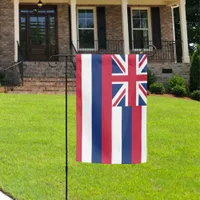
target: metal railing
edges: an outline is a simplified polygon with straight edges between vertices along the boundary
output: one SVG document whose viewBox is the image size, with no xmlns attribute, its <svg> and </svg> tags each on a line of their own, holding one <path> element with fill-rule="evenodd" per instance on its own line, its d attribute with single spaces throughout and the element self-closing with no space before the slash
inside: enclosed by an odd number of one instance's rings
<svg viewBox="0 0 200 200">
<path fill-rule="evenodd" d="M 98 40 L 94 40 L 91 44 L 86 43 L 86 41 L 83 45 L 82 42 L 78 41 L 77 40 L 78 49 L 78 53 L 83 54 L 120 54 L 124 52 L 124 41 L 122 40 L 106 40 L 105 44 L 101 47 Z"/>
<path fill-rule="evenodd" d="M 158 47 L 156 47 L 152 41 L 148 41 L 143 44 L 143 48 L 134 48 L 134 40 L 132 43 L 132 47 L 133 47 L 130 51 L 130 53 L 142 53 L 147 54 L 148 57 L 150 61 L 168 62 L 176 62 L 176 42 L 174 41 L 166 41 L 162 40 L 160 46 Z"/>
<path fill-rule="evenodd" d="M 145 41 L 143 44 L 141 43 L 138 44 L 133 41 L 131 46 L 133 47 L 131 50 L 130 48 L 130 53 L 139 54 L 143 53 L 147 55 L 150 61 L 171 62 L 176 62 L 176 42 L 174 41 L 168 41 L 162 40 L 160 46 L 161 47 L 156 46 L 153 42 L 154 41 Z M 82 43 L 79 41 L 77 41 L 78 49 L 75 53 L 84 54 L 123 54 L 124 52 L 124 41 L 122 40 L 107 40 L 105 43 L 103 48 L 99 47 L 99 42 L 100 41 L 96 40 L 90 43 Z M 133 46 L 142 46 L 142 48 L 138 48 Z"/>
<path fill-rule="evenodd" d="M 23 86 L 23 61 L 20 61 L 10 66 L 5 69 L 4 70 L 5 77 L 4 78 L 4 84 L 5 92 L 10 91 L 8 90 L 13 90 L 13 88 L 19 86 Z"/>
</svg>

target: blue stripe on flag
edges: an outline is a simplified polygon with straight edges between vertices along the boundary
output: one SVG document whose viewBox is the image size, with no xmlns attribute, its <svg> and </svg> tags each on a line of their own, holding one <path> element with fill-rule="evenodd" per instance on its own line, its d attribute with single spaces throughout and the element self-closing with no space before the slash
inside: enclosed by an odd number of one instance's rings
<svg viewBox="0 0 200 200">
<path fill-rule="evenodd" d="M 122 163 L 125 164 L 131 164 L 132 162 L 132 107 L 122 107 Z"/>
<path fill-rule="evenodd" d="M 102 56 L 100 55 L 92 55 L 92 162 L 97 163 L 101 163 L 102 159 Z"/>
</svg>

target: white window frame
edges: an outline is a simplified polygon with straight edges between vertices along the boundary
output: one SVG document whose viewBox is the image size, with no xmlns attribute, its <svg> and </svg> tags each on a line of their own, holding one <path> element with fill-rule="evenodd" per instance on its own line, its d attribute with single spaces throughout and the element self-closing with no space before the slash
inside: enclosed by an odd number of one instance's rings
<svg viewBox="0 0 200 200">
<path fill-rule="evenodd" d="M 77 7 L 77 31 L 78 45 L 77 43 L 78 47 L 78 50 L 81 50 L 79 51 L 83 50 L 84 52 L 84 50 L 88 51 L 86 50 L 91 51 L 96 51 L 98 48 L 98 44 L 97 37 L 98 39 L 97 32 L 97 20 L 96 7 L 91 7 L 87 6 L 89 7 Z M 79 41 L 80 43 L 79 36 L 79 24 L 78 11 L 81 10 L 93 10 L 94 20 L 94 28 L 83 28 L 87 30 L 87 29 L 90 30 L 94 30 L 94 48 L 90 49 L 91 48 L 80 48 Z"/>
<path fill-rule="evenodd" d="M 135 50 L 139 51 L 144 50 L 153 50 L 152 48 L 146 49 L 138 49 L 134 48 L 134 42 L 133 44 L 134 39 L 133 30 L 134 30 L 133 25 L 133 10 L 147 10 L 148 22 L 148 31 L 149 41 L 152 41 L 152 31 L 151 16 L 151 11 L 150 7 L 131 7 L 131 27 L 132 41 L 131 40 L 132 44 L 132 48 L 133 52 Z M 140 29 L 138 28 L 138 30 L 142 30 Z"/>
</svg>

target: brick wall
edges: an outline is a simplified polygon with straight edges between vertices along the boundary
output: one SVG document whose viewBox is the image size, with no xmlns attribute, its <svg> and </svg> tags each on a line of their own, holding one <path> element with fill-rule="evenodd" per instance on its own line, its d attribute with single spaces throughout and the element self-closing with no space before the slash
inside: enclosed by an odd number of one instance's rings
<svg viewBox="0 0 200 200">
<path fill-rule="evenodd" d="M 14 6 L 12 1 L 5 0 L 1 0 L 0 11 L 0 68 L 4 68 L 9 66 L 14 60 Z"/>
<path fill-rule="evenodd" d="M 106 6 L 106 28 L 107 40 L 123 40 L 122 23 L 122 19 L 121 6 Z"/>
<path fill-rule="evenodd" d="M 58 38 L 59 54 L 67 54 L 69 53 L 70 37 L 69 27 L 68 10 L 68 4 L 58 4 L 57 10 L 58 14 Z"/>
<path fill-rule="evenodd" d="M 149 63 L 148 66 L 152 71 L 156 75 L 157 79 L 158 82 L 162 82 L 163 84 L 167 84 L 167 83 L 169 79 L 172 75 L 178 75 L 182 77 L 186 80 L 187 85 L 189 85 L 189 76 L 190 64 L 178 63 L 164 63 L 166 64 L 158 63 Z M 171 69 L 172 71 L 172 73 L 164 73 L 163 74 L 162 69 Z"/>
<path fill-rule="evenodd" d="M 173 35 L 173 25 L 172 16 L 172 12 L 170 7 L 160 7 L 160 13 L 161 29 L 161 39 L 164 40 L 172 41 L 174 40 Z"/>
</svg>

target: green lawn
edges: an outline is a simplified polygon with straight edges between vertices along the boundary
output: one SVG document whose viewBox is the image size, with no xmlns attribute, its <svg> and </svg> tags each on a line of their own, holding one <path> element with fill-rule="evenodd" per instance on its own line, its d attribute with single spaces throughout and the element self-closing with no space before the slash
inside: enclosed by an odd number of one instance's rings
<svg viewBox="0 0 200 200">
<path fill-rule="evenodd" d="M 68 200 L 84 200 L 88 199 L 95 200 L 150 200 L 172 200 L 196 200 L 200 199 L 200 107 L 200 103 L 195 101 L 152 96 L 148 97 L 148 162 L 141 165 L 112 165 L 82 164 L 75 161 L 76 122 L 75 119 L 75 96 L 69 96 L 68 137 Z M 62 200 L 66 199 L 66 171 L 65 167 L 66 161 L 65 120 L 65 95 L 10 95 L 0 94 L 0 189 L 9 193 L 18 200 Z"/>
<path fill-rule="evenodd" d="M 189 100 L 152 96 L 148 97 L 148 122 L 147 126 L 148 136 L 148 162 L 140 165 L 109 165 L 89 164 L 77 163 L 75 160 L 75 145 L 76 137 L 75 104 L 75 97 L 70 96 L 69 100 L 68 151 L 68 165 L 69 169 L 68 176 L 68 200 L 75 200 L 150 200 L 200 200 L 200 103 L 195 101 Z"/>
<path fill-rule="evenodd" d="M 19 200 L 62 200 L 66 198 L 66 150 L 65 127 L 65 95 L 22 95 L 0 94 L 0 190 L 7 192 L 15 198 Z"/>
</svg>

